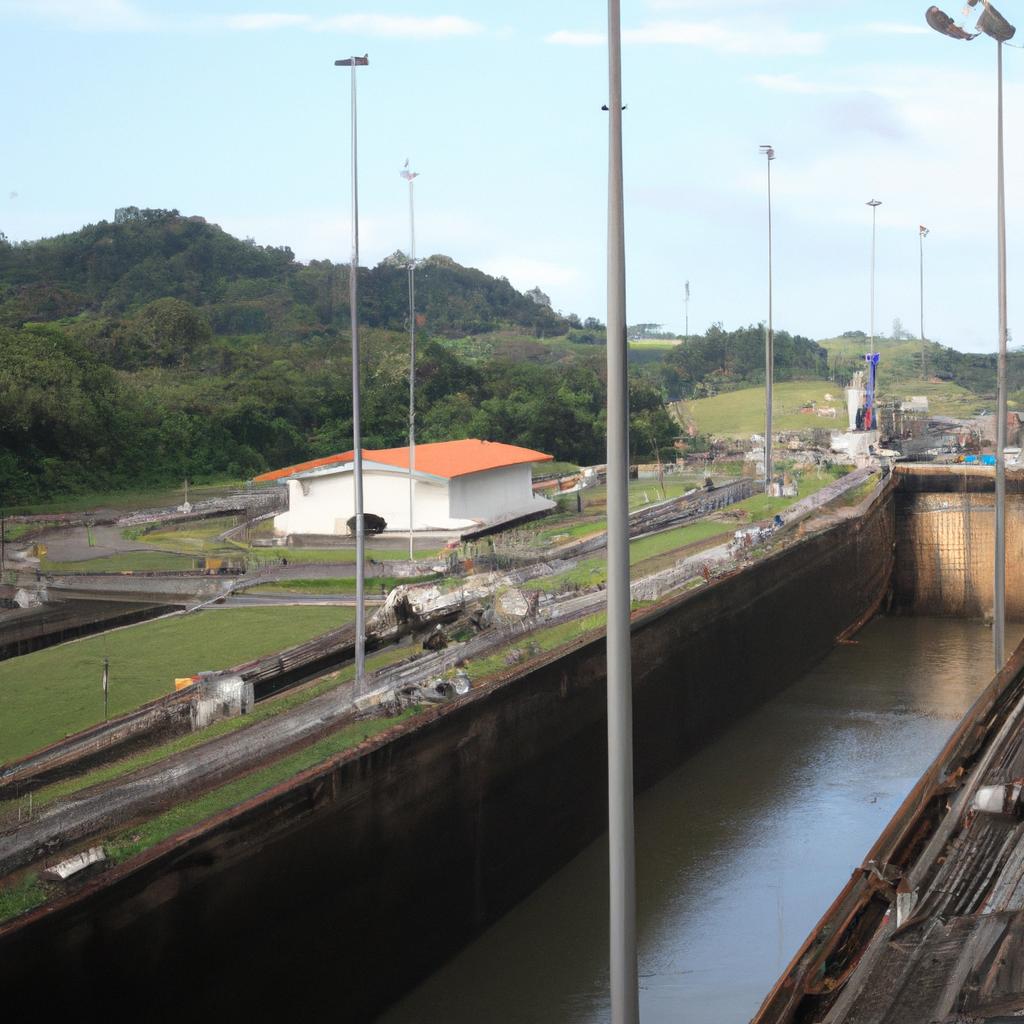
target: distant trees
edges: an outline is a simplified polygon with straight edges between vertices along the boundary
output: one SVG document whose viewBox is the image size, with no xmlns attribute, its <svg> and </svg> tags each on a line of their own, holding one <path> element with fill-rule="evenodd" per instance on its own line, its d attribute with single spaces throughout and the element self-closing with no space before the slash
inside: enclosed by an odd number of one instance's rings
<svg viewBox="0 0 1024 1024">
<path fill-rule="evenodd" d="M 716 393 L 764 382 L 764 325 L 754 325 L 727 332 L 719 322 L 709 328 L 703 336 L 693 337 L 672 349 L 664 358 L 661 376 L 666 393 L 673 399 Z M 828 358 L 826 350 L 810 339 L 782 331 L 774 331 L 775 379 L 788 380 L 799 377 L 826 378 L 828 373 Z"/>
</svg>

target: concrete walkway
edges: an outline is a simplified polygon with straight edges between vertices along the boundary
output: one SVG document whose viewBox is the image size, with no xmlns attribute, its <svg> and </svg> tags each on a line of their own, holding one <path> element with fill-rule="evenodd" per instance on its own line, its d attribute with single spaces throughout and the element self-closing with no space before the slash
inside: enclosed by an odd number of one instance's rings
<svg viewBox="0 0 1024 1024">
<path fill-rule="evenodd" d="M 82 562 L 107 556 L 136 551 L 155 551 L 162 550 L 150 544 L 128 539 L 123 536 L 121 526 L 98 526 L 88 527 L 75 527 L 48 531 L 38 536 L 38 542 L 47 546 L 47 560 L 58 562 Z M 94 543 L 90 546 L 88 535 L 90 529 Z"/>
</svg>

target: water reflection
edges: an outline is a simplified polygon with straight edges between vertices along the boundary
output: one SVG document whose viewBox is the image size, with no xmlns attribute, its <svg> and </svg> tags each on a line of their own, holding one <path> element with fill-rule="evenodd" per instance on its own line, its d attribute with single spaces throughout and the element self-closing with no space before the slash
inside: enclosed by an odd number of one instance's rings
<svg viewBox="0 0 1024 1024">
<path fill-rule="evenodd" d="M 811 672 L 637 799 L 637 855 L 642 1019 L 647 1024 L 684 1020 L 728 1024 L 749 1020 L 772 983 L 829 904 L 991 675 L 991 631 L 981 624 L 954 620 L 894 618 L 876 620 L 859 635 L 857 644 L 837 648 Z M 381 1024 L 479 1023 L 596 1024 L 607 1020 L 606 848 L 604 839 L 593 845 L 381 1019 Z M 1024 637 L 1023 626 L 1007 625 L 1007 646 Z"/>
</svg>

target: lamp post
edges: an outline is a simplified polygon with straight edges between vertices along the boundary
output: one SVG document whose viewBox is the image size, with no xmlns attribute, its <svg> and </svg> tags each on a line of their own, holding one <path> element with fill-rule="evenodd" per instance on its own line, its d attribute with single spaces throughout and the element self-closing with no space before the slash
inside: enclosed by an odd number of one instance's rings
<svg viewBox="0 0 1024 1024">
<path fill-rule="evenodd" d="M 772 254 L 771 169 L 771 163 L 775 158 L 775 152 L 772 145 L 760 145 L 760 153 L 766 157 L 767 175 L 768 247 L 768 317 L 765 338 L 765 371 L 766 375 L 765 390 L 765 464 L 764 468 L 765 494 L 769 494 L 772 475 L 772 405 L 774 356 L 773 319 Z"/>
<path fill-rule="evenodd" d="M 628 499 L 629 456 L 623 188 L 620 0 L 608 0 L 609 136 L 607 275 L 607 575 L 607 657 L 610 955 L 611 1024 L 639 1024 L 636 948 L 636 904 L 634 823 Z"/>
<path fill-rule="evenodd" d="M 866 204 L 872 208 L 872 233 L 870 275 L 870 351 L 874 353 L 875 345 L 875 260 L 876 238 L 876 215 L 877 207 L 882 205 L 881 201 L 873 199 Z"/>
<path fill-rule="evenodd" d="M 1006 367 L 1007 349 L 1007 305 L 1003 117 L 1003 44 L 1014 36 L 1016 29 L 990 4 L 984 0 L 983 9 L 976 23 L 977 28 L 997 41 L 997 100 L 996 123 L 997 147 L 997 233 L 999 351 L 997 361 L 997 379 L 994 572 L 993 577 L 993 652 L 996 671 L 1001 670 L 1005 661 L 1005 457 L 1007 409 Z M 928 9 L 925 16 L 930 27 L 953 38 L 968 41 L 976 37 L 979 33 L 970 33 L 954 23 L 948 15 L 933 6 Z M 975 7 L 979 0 L 968 0 L 969 7 Z"/>
<path fill-rule="evenodd" d="M 351 357 L 352 361 L 353 473 L 356 532 L 356 587 L 355 694 L 362 694 L 365 684 L 365 528 L 364 524 L 360 391 L 360 361 L 358 331 L 357 282 L 359 253 L 358 234 L 357 117 L 356 68 L 368 65 L 368 55 L 335 60 L 335 66 L 347 66 L 351 68 L 351 111 L 352 249 L 349 278 L 350 292 Z"/>
<path fill-rule="evenodd" d="M 924 278 L 923 255 L 923 240 L 929 233 L 929 229 L 921 224 L 919 231 L 920 263 L 920 329 L 922 372 L 922 378 L 926 380 L 926 346 L 924 326 Z"/>
<path fill-rule="evenodd" d="M 416 356 L 415 339 L 416 324 L 415 315 L 415 244 L 414 189 L 413 182 L 418 173 L 410 170 L 408 158 L 400 174 L 409 184 L 410 251 L 408 266 L 409 321 L 410 339 L 409 401 L 409 557 L 410 563 L 414 561 L 414 552 L 413 537 L 415 500 L 414 496 L 415 450 L 415 360 Z"/>
</svg>

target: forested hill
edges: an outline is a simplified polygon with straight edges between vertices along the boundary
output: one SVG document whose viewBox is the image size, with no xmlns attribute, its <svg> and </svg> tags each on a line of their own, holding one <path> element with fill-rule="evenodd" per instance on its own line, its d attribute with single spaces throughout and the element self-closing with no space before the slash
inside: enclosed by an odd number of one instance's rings
<svg viewBox="0 0 1024 1024">
<path fill-rule="evenodd" d="M 710 396 L 718 393 L 765 382 L 765 333 L 763 324 L 726 332 L 720 324 L 715 324 L 702 336 L 693 338 L 671 350 L 665 358 L 662 370 L 662 381 L 668 396 L 673 399 Z M 829 375 L 828 351 L 810 339 L 784 331 L 774 331 L 774 379 L 784 380 L 824 378 Z"/>
<path fill-rule="evenodd" d="M 103 221 L 57 237 L 13 245 L 0 241 L 0 323 L 13 327 L 27 321 L 52 320 L 86 313 L 120 317 L 156 299 L 174 297 L 202 310 L 215 333 L 268 333 L 295 336 L 349 324 L 348 267 L 327 261 L 297 262 L 290 249 L 258 246 L 251 240 L 238 240 L 201 217 L 186 217 L 173 210 L 118 209 L 113 222 Z M 461 337 L 513 325 L 539 337 L 564 334 L 571 324 L 548 306 L 515 290 L 509 282 L 460 265 L 446 256 L 434 255 L 421 262 L 417 275 L 417 307 L 425 330 L 442 337 Z M 406 263 L 400 253 L 373 268 L 360 268 L 360 319 L 369 326 L 401 330 L 407 323 Z"/>
<path fill-rule="evenodd" d="M 324 262 L 301 265 L 290 252 L 239 240 L 199 218 L 128 207 L 114 219 L 56 238 L 12 246 L 0 236 L 0 507 L 66 494 L 227 475 L 237 478 L 351 447 L 351 376 L 347 269 Z M 566 342 L 578 320 L 553 313 L 542 294 L 521 295 L 506 281 L 434 256 L 417 271 L 417 436 L 425 442 L 476 436 L 524 445 L 579 464 L 604 461 L 604 351 L 600 345 Z M 408 387 L 407 272 L 401 255 L 360 273 L 364 444 L 374 448 L 404 445 L 407 435 Z M 647 461 L 655 444 L 669 452 L 676 429 L 665 411 L 659 386 L 640 377 L 631 381 L 635 454 Z M 524 359 L 492 354 L 464 360 L 444 341 L 488 331 L 521 340 L 536 349 Z M 552 335 L 562 335 L 561 348 L 539 344 Z"/>
</svg>

